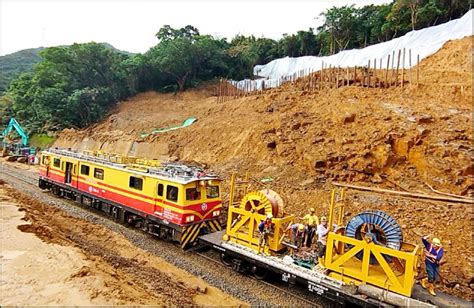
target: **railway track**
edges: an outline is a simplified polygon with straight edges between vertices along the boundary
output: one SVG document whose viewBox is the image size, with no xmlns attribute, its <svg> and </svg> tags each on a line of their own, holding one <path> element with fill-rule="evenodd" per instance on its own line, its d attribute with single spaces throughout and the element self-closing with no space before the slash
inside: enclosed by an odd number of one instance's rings
<svg viewBox="0 0 474 308">
<path fill-rule="evenodd" d="M 64 210 L 68 213 L 94 223 L 103 225 L 113 231 L 123 234 L 138 247 L 156 255 L 162 258 L 176 266 L 204 279 L 210 284 L 215 286 L 236 297 L 253 305 L 286 305 L 311 307 L 324 306 L 330 306 L 334 304 L 322 298 L 316 297 L 307 290 L 285 284 L 281 287 L 273 283 L 237 273 L 230 269 L 207 253 L 195 251 L 183 252 L 179 246 L 171 243 L 158 240 L 140 231 L 112 221 L 100 213 L 86 209 L 73 201 L 57 197 L 51 194 L 47 194 L 38 188 L 36 174 L 21 170 L 9 164 L 0 163 L 0 179 L 6 182 L 16 189 L 34 198 Z M 213 266 L 207 266 L 210 262 Z M 220 266 L 214 266 L 216 262 Z"/>
<path fill-rule="evenodd" d="M 304 298 L 301 296 L 295 294 L 283 288 L 281 288 L 269 282 L 252 277 L 249 277 L 252 279 L 266 285 L 279 291 L 290 296 L 294 297 L 307 304 L 307 305 L 314 306 L 315 304 L 314 302 Z M 196 254 L 210 262 L 211 262 L 220 266 L 227 269 L 227 267 L 219 261 L 211 257 L 199 252 L 193 252 Z M 318 305 L 318 307 L 322 307 L 320 306 Z"/>
</svg>

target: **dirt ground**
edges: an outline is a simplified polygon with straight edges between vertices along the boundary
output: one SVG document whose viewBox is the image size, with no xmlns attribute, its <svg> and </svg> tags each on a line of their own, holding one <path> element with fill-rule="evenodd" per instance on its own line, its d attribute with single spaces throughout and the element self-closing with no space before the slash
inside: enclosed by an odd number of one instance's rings
<svg viewBox="0 0 474 308">
<path fill-rule="evenodd" d="M 286 210 L 301 216 L 309 206 L 315 206 L 320 215 L 326 214 L 332 181 L 430 194 L 434 194 L 430 187 L 443 192 L 468 197 L 474 197 L 472 143 L 473 110 L 472 101 L 472 37 L 446 43 L 440 51 L 420 62 L 420 84 L 388 89 L 352 87 L 344 87 L 313 92 L 301 91 L 297 84 L 269 90 L 263 94 L 236 99 L 221 103 L 217 103 L 215 85 L 210 84 L 198 90 L 187 91 L 176 96 L 171 94 L 143 93 L 123 102 L 101 123 L 82 131 L 69 129 L 62 132 L 55 146 L 73 148 L 79 150 L 98 150 L 142 157 L 176 159 L 204 164 L 227 179 L 232 172 L 249 172 L 256 179 L 271 177 L 274 181 L 264 185 L 280 193 L 286 203 Z M 402 227 L 406 242 L 418 242 L 421 235 L 431 234 L 441 237 L 446 251 L 446 262 L 443 266 L 441 288 L 446 292 L 471 299 L 474 285 L 473 262 L 472 205 L 425 202 L 366 194 L 348 193 L 347 218 L 368 208 L 382 209 L 394 216 Z M 191 115 L 197 117 L 199 121 L 187 128 L 140 138 L 140 134 L 155 129 L 179 124 Z"/>
<path fill-rule="evenodd" d="M 241 306 L 245 304 L 206 284 L 202 279 L 193 276 L 134 246 L 122 236 L 114 233 L 104 227 L 86 222 L 67 215 L 63 212 L 25 196 L 11 188 L 2 184 L 0 188 L 1 249 L 0 254 L 1 273 L 0 300 L 1 305 L 152 305 L 156 306 L 221 305 Z"/>
</svg>

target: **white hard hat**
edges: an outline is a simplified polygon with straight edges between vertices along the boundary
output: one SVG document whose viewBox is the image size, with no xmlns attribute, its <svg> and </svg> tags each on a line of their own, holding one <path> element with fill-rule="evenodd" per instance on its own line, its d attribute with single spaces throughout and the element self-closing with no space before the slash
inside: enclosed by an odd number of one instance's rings
<svg viewBox="0 0 474 308">
<path fill-rule="evenodd" d="M 270 213 L 268 214 L 267 214 L 266 218 L 268 219 L 272 219 L 273 217 L 274 216 Z"/>
</svg>

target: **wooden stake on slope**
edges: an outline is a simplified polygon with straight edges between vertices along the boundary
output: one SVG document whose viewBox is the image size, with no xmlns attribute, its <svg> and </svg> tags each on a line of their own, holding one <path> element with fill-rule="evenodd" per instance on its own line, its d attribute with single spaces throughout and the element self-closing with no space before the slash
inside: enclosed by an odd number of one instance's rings
<svg viewBox="0 0 474 308">
<path fill-rule="evenodd" d="M 346 71 L 346 86 L 349 86 L 349 69 L 347 66 Z"/>
<path fill-rule="evenodd" d="M 354 86 L 356 84 L 357 74 L 357 66 L 354 66 Z"/>
<path fill-rule="evenodd" d="M 416 84 L 418 88 L 419 85 L 419 58 L 420 58 L 418 53 L 417 58 L 417 64 L 416 79 Z"/>
<path fill-rule="evenodd" d="M 410 86 L 413 82 L 412 75 L 412 68 L 411 53 L 411 49 L 409 49 L 409 60 L 408 58 L 409 64 L 409 79 L 410 81 L 409 80 Z"/>
<path fill-rule="evenodd" d="M 384 74 L 383 72 L 383 68 L 382 59 L 381 57 L 379 63 L 380 77 L 378 78 L 379 88 L 383 87 L 382 86 L 382 79 Z"/>
<path fill-rule="evenodd" d="M 388 82 L 388 76 L 390 61 L 390 53 L 387 58 L 387 65 L 385 75 L 385 82 L 384 87 L 387 88 L 389 87 Z"/>
<path fill-rule="evenodd" d="M 404 81 L 405 65 L 405 48 L 403 48 L 402 65 L 402 75 L 401 86 L 403 89 L 404 85 Z"/>
<path fill-rule="evenodd" d="M 368 85 L 366 86 L 370 87 L 371 85 L 371 78 L 370 71 L 371 65 L 371 61 L 369 58 L 368 62 L 367 73 Z"/>
<path fill-rule="evenodd" d="M 377 61 L 375 57 L 374 60 L 374 72 L 373 76 L 374 84 L 374 88 L 376 88 L 377 78 L 376 79 L 377 73 Z"/>
<path fill-rule="evenodd" d="M 401 50 L 399 50 L 398 53 L 397 65 L 396 72 L 396 81 L 395 85 L 397 88 L 398 82 L 399 70 L 400 62 L 401 54 Z"/>
</svg>

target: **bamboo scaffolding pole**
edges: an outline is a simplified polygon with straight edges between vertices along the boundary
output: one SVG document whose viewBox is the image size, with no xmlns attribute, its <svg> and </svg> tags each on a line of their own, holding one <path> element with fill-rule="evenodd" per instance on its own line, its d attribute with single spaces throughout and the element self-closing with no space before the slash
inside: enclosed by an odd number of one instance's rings
<svg viewBox="0 0 474 308">
<path fill-rule="evenodd" d="M 391 194 L 417 198 L 433 200 L 449 202 L 462 203 L 474 204 L 474 199 L 466 199 L 450 197 L 436 196 L 418 193 L 405 192 L 369 187 L 347 184 L 335 182 L 332 182 L 333 185 L 339 187 L 344 187 L 358 190 L 375 192 Z"/>
</svg>

